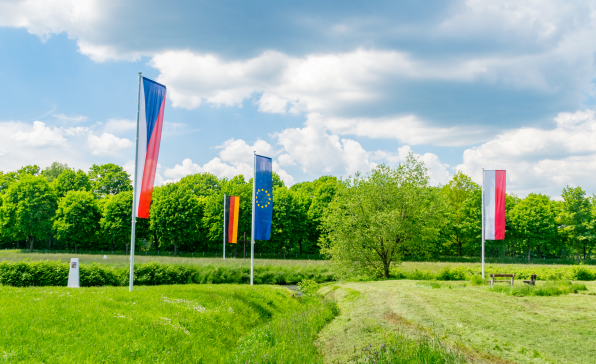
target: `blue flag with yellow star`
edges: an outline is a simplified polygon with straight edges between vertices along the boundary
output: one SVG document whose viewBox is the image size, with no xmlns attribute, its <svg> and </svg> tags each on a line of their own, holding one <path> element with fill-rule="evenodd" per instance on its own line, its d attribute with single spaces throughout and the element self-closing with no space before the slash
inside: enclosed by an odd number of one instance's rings
<svg viewBox="0 0 596 364">
<path fill-rule="evenodd" d="M 271 225 L 272 219 L 273 197 L 272 174 L 272 162 L 271 158 L 255 155 L 255 209 L 255 224 L 254 231 L 255 235 L 254 240 L 270 240 Z"/>
</svg>

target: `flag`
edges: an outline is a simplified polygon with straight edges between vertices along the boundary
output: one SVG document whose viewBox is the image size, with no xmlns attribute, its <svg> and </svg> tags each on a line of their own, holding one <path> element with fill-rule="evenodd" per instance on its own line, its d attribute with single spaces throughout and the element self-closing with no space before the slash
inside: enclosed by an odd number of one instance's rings
<svg viewBox="0 0 596 364">
<path fill-rule="evenodd" d="M 142 82 L 140 92 L 139 119 L 137 130 L 138 135 L 137 148 L 137 172 L 135 178 L 136 211 L 135 216 L 142 218 L 149 218 L 149 212 L 154 182 L 158 159 L 162 129 L 166 94 L 166 87 L 149 79 L 142 77 Z"/>
<path fill-rule="evenodd" d="M 254 204 L 255 212 L 254 240 L 270 240 L 273 202 L 272 169 L 272 162 L 271 158 L 255 155 L 255 181 Z"/>
<path fill-rule="evenodd" d="M 239 211 L 240 197 L 236 196 L 225 196 L 225 205 L 224 212 L 225 216 L 224 237 L 224 241 L 228 243 L 232 243 L 236 244 L 237 242 L 238 227 Z"/>
<path fill-rule="evenodd" d="M 484 236 L 485 240 L 501 240 L 505 239 L 505 214 L 506 192 L 506 170 L 484 170 L 484 184 L 483 188 L 484 192 L 483 201 L 484 215 Z"/>
</svg>

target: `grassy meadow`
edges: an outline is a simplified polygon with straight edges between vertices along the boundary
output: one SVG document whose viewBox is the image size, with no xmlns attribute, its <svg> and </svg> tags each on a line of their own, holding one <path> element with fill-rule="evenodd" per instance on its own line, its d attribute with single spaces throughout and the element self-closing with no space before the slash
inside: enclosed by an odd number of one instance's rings
<svg viewBox="0 0 596 364">
<path fill-rule="evenodd" d="M 553 296 L 519 295 L 507 294 L 510 289 L 491 289 L 486 285 L 474 286 L 467 282 L 437 282 L 401 280 L 397 281 L 363 282 L 347 282 L 325 285 L 319 291 L 337 300 L 341 315 L 323 329 L 319 336 L 320 344 L 327 362 L 345 362 L 367 347 L 378 347 L 395 336 L 438 343 L 448 350 L 459 352 L 469 362 L 508 363 L 593 363 L 596 356 L 596 283 L 585 282 L 587 290 Z M 550 283 L 538 282 L 537 288 Z M 515 288 L 524 287 L 518 282 Z"/>
<path fill-rule="evenodd" d="M 138 287 L 131 293 L 125 288 L 113 287 L 70 289 L 59 287 L 34 287 L 24 288 L 0 287 L 0 362 L 57 363 L 244 363 L 250 361 L 254 363 L 322 363 L 322 358 L 313 343 L 317 333 L 336 313 L 335 305 L 316 297 L 297 299 L 284 287 L 228 285 L 172 285 L 153 287 Z"/>
</svg>

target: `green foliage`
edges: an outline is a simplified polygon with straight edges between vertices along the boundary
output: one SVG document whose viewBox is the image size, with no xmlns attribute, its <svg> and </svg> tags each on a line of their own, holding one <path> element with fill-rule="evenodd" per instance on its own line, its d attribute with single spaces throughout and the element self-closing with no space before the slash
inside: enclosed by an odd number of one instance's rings
<svg viewBox="0 0 596 364">
<path fill-rule="evenodd" d="M 555 222 L 555 209 L 548 196 L 532 193 L 518 203 L 511 211 L 511 218 L 516 237 L 522 240 L 528 252 L 528 263 L 530 260 L 530 253 L 533 246 L 543 247 L 551 241 L 555 236 L 557 232 Z"/>
<path fill-rule="evenodd" d="M 50 233 L 52 222 L 56 209 L 56 196 L 45 178 L 40 176 L 25 175 L 16 182 L 12 183 L 2 197 L 3 201 L 0 211 L 0 225 L 2 229 L 2 235 L 11 237 L 15 240 L 26 239 L 28 243 L 30 251 L 33 250 L 34 239 L 39 239 L 46 238 Z"/>
<path fill-rule="evenodd" d="M 446 209 L 444 202 L 436 189 L 427 188 L 429 178 L 423 163 L 410 154 L 405 162 L 395 169 L 383 166 L 376 167 L 366 179 L 358 176 L 346 181 L 330 205 L 327 216 L 323 217 L 323 224 L 328 235 L 322 239 L 322 252 L 331 258 L 339 267 L 347 272 L 356 271 L 372 276 L 381 276 L 388 278 L 392 262 L 398 262 L 405 252 L 423 255 L 431 255 L 433 239 L 436 239 L 442 226 Z"/>
<path fill-rule="evenodd" d="M 127 172 L 120 166 L 109 163 L 107 164 L 99 165 L 93 164 L 88 174 L 91 185 L 92 191 L 97 197 L 102 198 L 108 195 L 115 195 L 121 192 L 128 191 L 132 191 L 132 183 Z"/>
<path fill-rule="evenodd" d="M 150 213 L 150 224 L 151 228 L 156 234 L 162 246 L 168 246 L 170 245 L 174 247 L 174 254 L 177 254 L 178 247 L 187 247 L 199 237 L 200 231 L 200 222 L 203 216 L 203 208 L 198 199 L 189 188 L 184 184 L 177 183 L 165 185 L 159 188 L 157 193 L 154 193 Z"/>
<path fill-rule="evenodd" d="M 592 207 L 589 199 L 585 197 L 585 193 L 581 187 L 577 187 L 573 188 L 568 186 L 562 191 L 563 202 L 561 206 L 560 214 L 557 219 L 557 222 L 560 226 L 560 232 L 563 238 L 567 243 L 576 253 L 577 261 L 579 262 L 580 251 L 583 249 L 585 258 L 586 249 L 589 249 L 595 240 L 594 227 L 594 222 L 592 214 Z"/>
<path fill-rule="evenodd" d="M 69 191 L 91 191 L 92 187 L 89 178 L 85 172 L 81 170 L 75 171 L 67 168 L 63 171 L 55 178 L 51 184 L 58 198 L 64 197 Z"/>
<path fill-rule="evenodd" d="M 53 224 L 53 230 L 58 240 L 68 243 L 72 243 L 76 252 L 78 247 L 85 248 L 91 248 L 96 238 L 96 233 L 99 229 L 101 214 L 98 204 L 94 197 L 90 192 L 84 191 L 69 191 L 64 198 L 60 200 Z"/>
<path fill-rule="evenodd" d="M 67 164 L 62 164 L 58 162 L 53 162 L 52 164 L 41 171 L 41 175 L 45 177 L 50 183 L 54 181 L 58 176 L 66 170 L 69 169 Z"/>
<path fill-rule="evenodd" d="M 565 294 L 576 293 L 579 291 L 586 291 L 587 289 L 584 284 L 574 284 L 568 281 L 549 281 L 542 285 L 533 286 L 527 285 L 522 285 L 524 286 L 517 285 L 512 288 L 509 286 L 502 286 L 496 285 L 492 288 L 488 288 L 492 291 L 503 293 L 510 295 L 519 297 L 528 296 L 557 296 Z"/>
<path fill-rule="evenodd" d="M 220 180 L 214 175 L 208 172 L 203 173 L 199 173 L 185 176 L 180 180 L 180 184 L 188 185 L 188 187 L 195 195 L 198 199 L 205 198 L 211 196 L 215 194 L 219 194 L 221 187 L 222 181 Z"/>
<path fill-rule="evenodd" d="M 10 362 L 23 362 L 142 363 L 244 363 L 256 357 L 261 362 L 272 355 L 281 362 L 317 363 L 322 361 L 314 342 L 318 330 L 336 314 L 333 304 L 316 297 L 305 300 L 293 299 L 288 289 L 276 287 L 255 287 L 234 285 L 206 286 L 189 285 L 183 286 L 137 287 L 132 293 L 122 288 L 103 287 L 82 289 L 52 288 L 26 288 L 0 287 L 0 319 L 4 329 L 12 333 L 2 339 L 3 359 Z"/>
<path fill-rule="evenodd" d="M 316 294 L 318 289 L 319 289 L 319 285 L 316 281 L 309 279 L 305 279 L 298 283 L 301 292 L 305 295 L 311 295 Z"/>
<path fill-rule="evenodd" d="M 196 283 L 201 284 L 222 284 L 226 283 L 245 284 L 250 283 L 250 271 L 249 267 L 233 266 L 187 265 L 148 263 L 135 265 L 134 276 L 134 283 L 139 286 L 150 285 L 163 285 Z M 9 262 L 0 262 L 0 284 L 20 287 L 29 286 L 65 286 L 68 278 L 68 263 L 64 263 L 52 261 L 31 261 Z M 336 276 L 330 269 L 322 267 L 258 266 L 254 268 L 254 284 L 295 284 L 306 281 L 317 284 L 336 280 Z M 81 286 L 128 286 L 129 274 L 129 268 L 115 268 L 95 263 L 90 265 L 80 264 L 80 276 Z"/>
<path fill-rule="evenodd" d="M 105 243 L 100 247 L 110 250 L 117 250 L 125 247 L 127 252 L 131 241 L 132 205 L 133 195 L 131 191 L 125 191 L 113 196 L 109 196 L 104 200 L 102 217 L 100 221 L 101 231 Z M 135 242 L 139 242 L 142 239 L 146 239 L 149 234 L 149 222 L 145 219 L 137 219 L 136 227 Z"/>
<path fill-rule="evenodd" d="M 467 362 L 464 356 L 460 353 L 441 344 L 438 338 L 431 336 L 424 336 L 419 339 L 412 339 L 400 333 L 396 333 L 388 336 L 385 343 L 373 346 L 372 344 L 364 348 L 358 353 L 356 353 L 350 362 L 361 363 L 396 364 L 422 363 L 445 364 L 454 364 L 459 363 L 463 364 Z"/>
</svg>

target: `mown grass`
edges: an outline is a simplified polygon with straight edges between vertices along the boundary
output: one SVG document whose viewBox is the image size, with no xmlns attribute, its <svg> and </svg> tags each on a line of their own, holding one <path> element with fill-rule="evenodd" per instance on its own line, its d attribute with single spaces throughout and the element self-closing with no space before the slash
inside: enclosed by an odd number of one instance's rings
<svg viewBox="0 0 596 364">
<path fill-rule="evenodd" d="M 450 348 L 455 348 L 470 362 L 564 363 L 593 363 L 596 356 L 596 312 L 593 308 L 596 303 L 596 283 L 539 282 L 535 288 L 517 281 L 513 291 L 535 292 L 522 296 L 509 294 L 507 285 L 503 284 L 492 290 L 487 286 L 474 286 L 467 282 L 446 282 L 394 280 L 377 282 L 351 282 L 328 284 L 319 291 L 336 298 L 342 314 L 322 330 L 320 336 L 321 345 L 328 362 L 349 360 L 345 353 L 372 345 L 377 348 L 387 340 L 387 336 L 399 332 L 411 341 L 430 335 L 440 339 L 442 350 L 449 352 Z M 568 290 L 562 293 L 549 291 L 551 286 L 561 291 Z M 579 290 L 573 295 L 573 290 L 586 286 L 587 291 Z M 541 295 L 536 292 L 552 295 Z"/>
<path fill-rule="evenodd" d="M 53 287 L 20 288 L 0 287 L 0 362 L 45 363 L 233 363 L 256 362 L 303 363 L 320 363 L 322 359 L 312 339 L 324 324 L 333 318 L 337 312 L 334 304 L 315 296 L 297 300 L 286 288 L 267 286 L 213 285 L 138 287 L 131 293 L 125 288 L 108 287 L 73 289 Z M 250 345 L 246 345 L 252 340 L 260 345 Z"/>
</svg>

